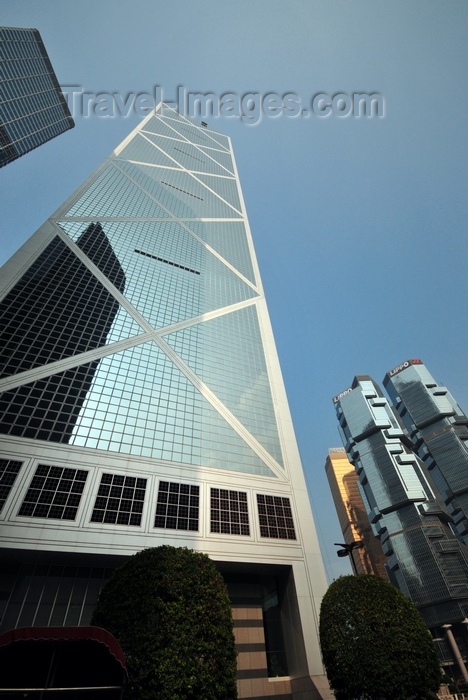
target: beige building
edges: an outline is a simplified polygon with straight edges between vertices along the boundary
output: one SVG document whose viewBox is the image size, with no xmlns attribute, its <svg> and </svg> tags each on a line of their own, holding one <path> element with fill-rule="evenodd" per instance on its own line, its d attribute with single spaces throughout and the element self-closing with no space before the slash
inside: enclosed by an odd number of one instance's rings
<svg viewBox="0 0 468 700">
<path fill-rule="evenodd" d="M 386 578 L 385 564 L 386 558 L 382 551 L 380 542 L 372 532 L 365 508 L 358 486 L 358 477 L 353 466 L 349 461 L 344 448 L 330 448 L 325 465 L 325 469 L 345 542 L 347 545 L 355 541 L 362 541 L 365 545 L 359 549 L 354 549 L 352 554 L 357 574 L 374 574 Z"/>
</svg>

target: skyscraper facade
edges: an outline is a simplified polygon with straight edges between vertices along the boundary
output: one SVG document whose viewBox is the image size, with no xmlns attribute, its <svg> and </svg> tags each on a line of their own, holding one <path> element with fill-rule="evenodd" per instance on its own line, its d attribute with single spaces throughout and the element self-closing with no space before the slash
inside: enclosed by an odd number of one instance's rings
<svg viewBox="0 0 468 700">
<path fill-rule="evenodd" d="M 239 655 L 239 697 L 309 697 L 329 692 L 321 664 L 317 633 L 319 602 L 327 584 L 251 238 L 230 139 L 161 105 L 156 114 L 150 114 L 5 266 L 2 277 L 3 326 L 0 335 L 7 350 L 0 387 L 5 417 L 0 424 L 2 436 L 2 629 L 33 625 L 87 625 L 101 585 L 124 558 L 143 548 L 167 544 L 208 552 L 224 575 L 231 597 Z"/>
<path fill-rule="evenodd" d="M 436 382 L 421 359 L 411 359 L 404 362 L 386 374 L 383 383 L 413 442 L 413 448 L 425 464 L 436 484 L 453 519 L 455 532 L 468 545 L 468 418 L 447 389 Z"/>
<path fill-rule="evenodd" d="M 64 98 L 38 29 L 24 28 L 0 27 L 0 63 L 2 70 L 2 79 L 0 83 L 0 168 L 74 126 L 74 122 Z"/>
<path fill-rule="evenodd" d="M 422 463 L 412 450 L 412 445 L 400 420 L 372 378 L 367 375 L 356 376 L 351 387 L 334 398 L 343 442 L 350 460 L 355 466 L 368 517 L 387 557 L 387 568 L 390 578 L 418 607 L 429 628 L 438 628 L 445 624 L 460 624 L 468 615 L 468 550 L 454 535 L 449 525 L 451 519 L 444 506 L 437 499 Z"/>
<path fill-rule="evenodd" d="M 381 544 L 372 531 L 371 527 L 359 488 L 358 476 L 353 466 L 349 461 L 344 448 L 331 448 L 326 460 L 325 469 L 337 513 L 345 544 L 350 544 L 354 542 L 361 542 L 363 546 L 352 551 L 352 560 L 357 574 L 372 574 L 387 578 L 385 567 L 386 558 L 383 553 Z"/>
</svg>

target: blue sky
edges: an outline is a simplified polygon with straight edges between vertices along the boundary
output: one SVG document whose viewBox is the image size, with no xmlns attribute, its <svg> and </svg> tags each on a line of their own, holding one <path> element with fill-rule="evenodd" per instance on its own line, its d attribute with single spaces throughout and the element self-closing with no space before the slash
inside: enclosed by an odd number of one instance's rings
<svg viewBox="0 0 468 700">
<path fill-rule="evenodd" d="M 411 357 L 421 357 L 437 380 L 446 384 L 464 409 L 468 411 L 467 323 L 467 111 L 468 4 L 463 0 L 444 3 L 431 0 L 354 0 L 239 0 L 235 2 L 172 0 L 69 0 L 2 0 L 2 25 L 39 28 L 61 85 L 79 85 L 89 93 L 151 93 L 157 84 L 171 100 L 180 85 L 190 92 L 279 94 L 296 93 L 310 116 L 263 117 L 255 126 L 233 117 L 208 118 L 209 125 L 232 138 L 298 440 L 329 578 L 348 572 L 347 563 L 337 558 L 333 543 L 342 539 L 323 468 L 329 447 L 340 445 L 331 397 L 349 386 L 355 374 L 370 373 L 379 383 L 388 369 Z M 4 225 L 0 263 L 18 248 L 139 122 L 134 112 L 126 118 L 76 117 L 76 128 L 0 170 L 0 193 Z M 310 99 L 317 94 L 358 93 L 380 93 L 385 105 L 384 117 L 318 117 L 310 112 Z"/>
</svg>

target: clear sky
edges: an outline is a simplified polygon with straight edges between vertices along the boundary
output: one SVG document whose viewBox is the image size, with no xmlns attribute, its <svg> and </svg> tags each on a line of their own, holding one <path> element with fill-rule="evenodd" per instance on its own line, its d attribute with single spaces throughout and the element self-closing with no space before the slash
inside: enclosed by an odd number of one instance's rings
<svg viewBox="0 0 468 700">
<path fill-rule="evenodd" d="M 329 579 L 349 571 L 348 565 L 334 554 L 341 535 L 323 468 L 329 447 L 341 446 L 331 397 L 349 386 L 355 374 L 371 374 L 379 383 L 387 370 L 409 358 L 420 357 L 438 381 L 446 385 L 464 409 L 468 410 L 467 320 L 467 223 L 468 5 L 465 0 L 392 0 L 236 0 L 98 0 L 2 0 L 2 25 L 39 28 L 61 86 L 76 85 L 88 93 L 118 93 L 124 101 L 129 93 L 151 93 L 160 85 L 165 99 L 174 99 L 178 85 L 188 92 L 243 95 L 295 94 L 309 114 L 265 116 L 253 124 L 234 116 L 208 117 L 209 124 L 232 139 L 299 444 Z M 139 122 L 133 110 L 127 117 L 75 116 L 76 128 L 0 170 L 0 198 L 2 205 L 1 263 L 19 247 Z M 384 100 L 384 117 L 317 116 L 311 108 L 311 98 L 318 94 L 378 93 Z"/>
</svg>

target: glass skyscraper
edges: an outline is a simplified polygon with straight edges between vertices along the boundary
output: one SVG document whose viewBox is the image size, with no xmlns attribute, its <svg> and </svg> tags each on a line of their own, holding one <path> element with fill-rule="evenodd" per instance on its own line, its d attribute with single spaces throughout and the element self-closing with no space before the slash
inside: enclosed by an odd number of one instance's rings
<svg viewBox="0 0 468 700">
<path fill-rule="evenodd" d="M 386 374 L 383 383 L 413 442 L 413 448 L 424 462 L 436 484 L 453 519 L 455 531 L 464 542 L 468 545 L 468 418 L 447 389 L 437 383 L 421 360 L 417 359 L 409 359 Z"/>
<path fill-rule="evenodd" d="M 0 168 L 74 126 L 74 123 L 40 35 L 38 29 L 24 28 L 0 27 L 0 62 L 2 74 L 0 85 Z"/>
<path fill-rule="evenodd" d="M 231 597 L 239 655 L 239 697 L 309 697 L 329 693 L 321 664 L 317 633 L 319 604 L 326 585 L 323 566 L 229 138 L 161 106 L 156 114 L 149 115 L 100 167 L 29 240 L 2 270 L 0 342 L 5 351 L 0 398 L 3 407 L 1 468 L 2 570 L 2 629 L 34 625 L 87 625 L 100 587 L 124 558 L 143 548 L 167 544 L 208 552 L 224 575 Z"/>
<path fill-rule="evenodd" d="M 354 542 L 361 542 L 363 546 L 355 549 L 349 554 L 353 569 L 358 574 L 372 574 L 387 578 L 385 567 L 385 557 L 382 550 L 381 544 L 372 531 L 359 488 L 357 473 L 347 457 L 345 448 L 330 448 L 325 465 L 325 470 L 341 528 L 345 544 L 350 544 Z"/>
<path fill-rule="evenodd" d="M 439 501 L 423 464 L 412 449 L 412 444 L 399 418 L 383 395 L 378 385 L 367 374 L 355 377 L 351 387 L 334 398 L 342 437 L 347 453 L 357 472 L 361 491 L 369 519 L 387 557 L 386 567 L 390 578 L 416 604 L 429 628 L 436 630 L 446 624 L 460 624 L 468 615 L 468 549 L 455 536 L 450 527 L 451 519 L 443 503 Z"/>
</svg>

